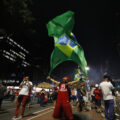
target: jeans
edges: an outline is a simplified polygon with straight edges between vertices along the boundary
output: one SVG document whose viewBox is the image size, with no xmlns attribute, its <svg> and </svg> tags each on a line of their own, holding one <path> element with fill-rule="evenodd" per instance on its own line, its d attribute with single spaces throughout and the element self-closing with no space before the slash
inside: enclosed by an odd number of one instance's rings
<svg viewBox="0 0 120 120">
<path fill-rule="evenodd" d="M 112 99 L 110 100 L 104 100 L 105 106 L 105 116 L 106 120 L 114 120 L 114 100 Z M 108 114 L 109 112 L 109 116 Z"/>
<path fill-rule="evenodd" d="M 40 100 L 40 106 L 44 106 L 44 99 L 42 97 Z"/>
<path fill-rule="evenodd" d="M 38 97 L 38 99 L 37 103 L 41 104 L 40 103 L 40 97 Z"/>
</svg>

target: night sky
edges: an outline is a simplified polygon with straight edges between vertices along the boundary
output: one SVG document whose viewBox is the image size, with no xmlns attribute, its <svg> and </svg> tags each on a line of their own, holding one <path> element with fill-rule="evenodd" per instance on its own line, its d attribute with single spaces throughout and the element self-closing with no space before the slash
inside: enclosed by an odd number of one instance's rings
<svg viewBox="0 0 120 120">
<path fill-rule="evenodd" d="M 37 19 L 36 27 L 37 27 L 38 32 L 38 36 L 36 36 L 36 39 L 34 39 L 32 46 L 34 45 L 35 47 L 34 51 L 36 49 L 42 50 L 40 49 L 45 49 L 46 53 L 46 54 L 43 54 L 43 56 L 47 54 L 49 56 L 49 54 L 53 48 L 53 39 L 48 37 L 46 26 L 46 23 L 53 18 L 58 15 L 68 10 L 71 10 L 75 12 L 75 26 L 73 31 L 77 38 L 79 42 L 83 47 L 84 48 L 86 57 L 92 62 L 99 61 L 99 63 L 102 59 L 106 59 L 110 54 L 111 56 L 112 46 L 112 15 L 111 6 L 107 5 L 107 3 L 103 2 L 98 3 L 88 1 L 86 2 L 78 2 L 80 3 L 72 2 L 66 2 L 61 4 L 57 3 L 57 4 L 51 6 L 51 3 L 48 8 L 47 6 L 46 8 L 46 3 L 40 3 L 39 0 L 36 0 L 36 4 L 33 7 L 33 14 Z M 38 52 L 37 55 L 38 57 Z"/>
<path fill-rule="evenodd" d="M 92 79 L 95 75 L 96 77 L 102 68 L 104 72 L 106 68 L 114 77 L 119 77 L 120 75 L 119 69 L 120 65 L 119 60 L 120 62 L 120 58 L 113 43 L 114 23 L 114 12 L 116 8 L 117 10 L 118 5 L 117 3 L 104 0 L 100 1 L 96 0 L 93 1 L 89 0 L 76 0 L 72 1 L 68 0 L 61 1 L 57 0 L 56 1 L 48 0 L 47 1 L 43 0 L 34 0 L 33 4 L 30 8 L 36 20 L 34 24 L 34 28 L 36 29 L 36 35 L 22 34 L 21 37 L 15 39 L 20 43 L 27 49 L 30 51 L 32 58 L 33 64 L 41 66 L 45 68 L 49 68 L 49 59 L 52 51 L 54 47 L 53 44 L 53 38 L 48 37 L 48 33 L 47 31 L 46 24 L 52 19 L 58 15 L 63 13 L 69 10 L 71 10 L 75 12 L 75 25 L 73 31 L 81 46 L 83 47 L 88 64 L 89 65 L 91 69 L 90 76 Z M 65 69 L 65 65 L 61 66 L 61 70 L 64 66 L 64 70 Z M 67 67 L 71 64 L 67 63 L 66 67 Z M 73 63 L 72 67 L 77 65 L 74 64 Z"/>
<path fill-rule="evenodd" d="M 113 39 L 112 35 L 114 30 L 113 27 L 114 23 L 113 22 L 113 15 L 115 7 L 116 4 L 109 1 L 110 2 L 102 1 L 88 1 L 90 0 L 84 1 L 78 1 L 80 2 L 72 1 L 73 2 L 67 1 L 63 2 L 61 1 L 51 2 L 51 1 L 46 4 L 46 0 L 44 3 L 44 1 L 40 2 L 40 0 L 35 0 L 35 2 L 31 9 L 33 12 L 34 17 L 35 15 L 36 21 L 35 25 L 38 34 L 32 38 L 27 37 L 29 39 L 25 41 L 26 43 L 30 42 L 29 46 L 27 43 L 26 47 L 31 51 L 33 56 L 34 56 L 34 60 L 37 64 L 41 64 L 41 62 L 46 63 L 47 61 L 49 65 L 49 58 L 51 53 L 53 49 L 53 38 L 49 38 L 48 35 L 46 27 L 46 23 L 50 20 L 56 16 L 65 12 L 68 10 L 71 10 L 75 12 L 75 26 L 73 32 L 76 36 L 79 42 L 82 46 L 85 52 L 85 55 L 88 62 L 88 65 L 91 66 L 95 67 L 100 70 L 100 66 L 106 67 L 104 65 L 112 63 L 112 69 L 116 69 L 114 68 L 117 64 L 118 67 L 119 61 L 118 54 L 117 54 L 115 46 L 113 44 Z"/>
<path fill-rule="evenodd" d="M 49 38 L 48 35 L 46 27 L 46 23 L 50 20 L 56 16 L 65 12 L 68 10 L 71 10 L 75 12 L 75 24 L 73 32 L 76 36 L 79 42 L 82 46 L 85 52 L 86 60 L 87 58 L 88 65 L 98 70 L 99 70 L 102 65 L 103 69 L 105 67 L 110 67 L 107 69 L 111 69 L 117 73 L 115 74 L 119 74 L 118 68 L 117 69 L 116 66 L 118 67 L 118 64 L 120 65 L 119 61 L 120 59 L 117 54 L 116 49 L 113 43 L 113 39 L 114 25 L 113 21 L 114 17 L 114 10 L 117 8 L 116 3 L 104 1 L 88 1 L 90 0 L 84 1 L 78 1 L 80 2 L 72 1 L 73 2 L 67 1 L 64 2 L 60 1 L 48 2 L 44 1 L 40 2 L 39 0 L 35 0 L 34 4 L 31 8 L 36 19 L 36 24 L 35 24 L 37 31 L 38 34 L 32 38 L 27 37 L 29 39 L 25 41 L 26 43 L 30 42 L 30 44 L 26 46 L 31 51 L 33 56 L 34 56 L 34 61 L 36 61 L 36 64 L 41 64 L 41 62 L 46 64 L 46 62 L 47 62 L 49 66 L 49 58 L 51 53 L 53 49 L 53 38 Z M 107 64 L 111 65 L 107 66 Z"/>
</svg>

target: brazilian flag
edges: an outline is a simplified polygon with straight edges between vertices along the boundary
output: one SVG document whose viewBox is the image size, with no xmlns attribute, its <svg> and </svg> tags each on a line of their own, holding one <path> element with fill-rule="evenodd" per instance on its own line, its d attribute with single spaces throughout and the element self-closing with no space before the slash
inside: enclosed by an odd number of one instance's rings
<svg viewBox="0 0 120 120">
<path fill-rule="evenodd" d="M 87 75 L 87 72 L 85 68 L 87 65 L 86 59 L 85 58 L 83 49 L 79 44 L 75 36 L 72 32 L 74 25 L 74 12 L 70 11 L 67 11 L 61 15 L 54 18 L 53 20 L 49 21 L 47 25 L 48 33 L 49 36 L 54 38 L 54 49 L 51 55 L 50 64 L 51 70 L 50 68 L 49 76 L 55 68 L 60 64 L 65 61 L 71 60 L 80 66 L 81 69 L 84 74 Z"/>
<path fill-rule="evenodd" d="M 81 69 L 75 69 L 74 74 L 74 80 L 78 80 L 78 79 L 82 78 L 82 74 L 80 70 Z"/>
<path fill-rule="evenodd" d="M 74 81 L 79 80 L 80 78 L 79 84 L 78 82 L 78 86 L 80 83 L 85 83 L 86 81 L 86 77 L 88 76 L 84 76 L 82 72 L 81 73 L 80 69 L 75 69 L 74 74 Z M 81 78 L 82 78 L 83 79 L 81 79 Z"/>
</svg>

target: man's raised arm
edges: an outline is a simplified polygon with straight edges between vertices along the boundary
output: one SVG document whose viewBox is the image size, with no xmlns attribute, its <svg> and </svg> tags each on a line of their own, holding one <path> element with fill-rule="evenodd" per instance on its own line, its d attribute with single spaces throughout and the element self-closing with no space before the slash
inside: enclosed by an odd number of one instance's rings
<svg viewBox="0 0 120 120">
<path fill-rule="evenodd" d="M 53 79 L 49 76 L 48 75 L 47 80 L 49 80 L 58 85 L 61 83 Z"/>
</svg>

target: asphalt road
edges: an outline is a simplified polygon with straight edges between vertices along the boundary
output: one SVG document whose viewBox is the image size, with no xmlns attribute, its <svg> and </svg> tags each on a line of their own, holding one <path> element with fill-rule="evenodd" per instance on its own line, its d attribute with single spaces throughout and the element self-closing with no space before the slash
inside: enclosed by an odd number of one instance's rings
<svg viewBox="0 0 120 120">
<path fill-rule="evenodd" d="M 54 108 L 52 103 L 48 103 L 45 107 L 40 107 L 40 105 L 35 102 L 33 102 L 33 103 L 30 108 L 30 110 L 27 106 L 26 108 L 24 116 L 22 120 L 54 120 L 52 116 Z M 16 107 L 16 104 L 10 101 L 5 101 L 2 106 L 2 112 L 0 109 L 0 120 L 12 120 L 12 118 L 13 118 Z M 77 112 L 77 110 L 75 109 L 73 109 L 74 118 L 76 118 L 73 120 L 104 120 L 103 116 L 102 118 L 101 115 L 102 114 L 96 113 L 96 111 L 94 109 L 90 111 L 86 112 Z M 17 119 L 19 120 L 19 118 Z M 119 118 L 118 120 L 120 120 Z"/>
<path fill-rule="evenodd" d="M 5 102 L 7 101 L 5 101 L 2 105 L 2 110 L 0 110 L 0 120 L 11 120 L 13 118 L 16 108 L 16 104 L 10 101 Z M 42 110 L 53 106 L 53 104 L 52 103 L 48 103 L 45 107 L 40 107 L 40 105 L 35 102 L 31 105 L 30 109 L 27 107 L 26 106 L 25 112 L 25 116 L 28 116 L 33 114 L 34 113 Z M 20 107 L 19 114 L 21 109 Z"/>
<path fill-rule="evenodd" d="M 48 103 L 45 107 L 40 107 L 40 105 L 35 102 L 31 105 L 30 110 L 27 106 L 25 111 L 24 118 L 21 120 L 53 120 L 52 116 L 54 108 L 53 109 L 53 105 L 52 103 Z M 10 101 L 5 101 L 2 106 L 2 110 L 0 112 L 0 120 L 12 120 L 12 118 L 13 118 L 16 107 L 16 104 Z M 94 114 L 94 111 L 83 113 L 76 112 L 75 108 L 74 110 L 73 108 L 74 117 L 75 115 L 76 120 L 97 120 L 97 119 L 93 119 L 93 118 L 97 118 L 94 116 L 97 114 Z M 103 119 L 99 117 L 101 116 L 97 117 L 99 116 L 96 117 L 101 119 L 98 119 L 99 120 L 103 120 Z"/>
</svg>

